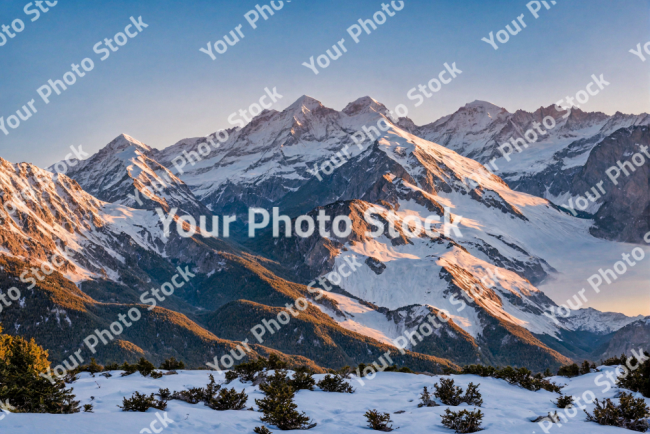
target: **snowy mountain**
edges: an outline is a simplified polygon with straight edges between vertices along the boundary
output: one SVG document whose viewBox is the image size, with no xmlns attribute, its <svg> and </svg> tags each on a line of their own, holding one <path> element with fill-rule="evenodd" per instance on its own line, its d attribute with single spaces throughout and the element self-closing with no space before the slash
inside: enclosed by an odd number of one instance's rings
<svg viewBox="0 0 650 434">
<path fill-rule="evenodd" d="M 290 274 L 280 266 L 243 250 L 235 244 L 199 235 L 189 238 L 179 237 L 173 221 L 169 237 L 164 236 L 160 219 L 155 211 L 100 201 L 83 190 L 76 181 L 63 174 L 54 174 L 26 163 L 14 164 L 0 159 L 0 206 L 13 212 L 4 215 L 0 229 L 0 284 L 7 289 L 15 285 L 23 298 L 0 311 L 0 320 L 9 332 L 35 338 L 48 349 L 54 361 L 59 362 L 76 349 L 84 350 L 84 358 L 91 355 L 81 339 L 94 331 L 106 329 L 117 318 L 133 308 L 140 310 L 142 319 L 109 344 L 99 347 L 94 357 L 105 362 L 113 360 L 133 360 L 143 355 L 157 363 L 171 356 L 183 359 L 196 368 L 236 348 L 235 339 L 242 341 L 247 337 L 224 339 L 211 332 L 231 333 L 210 320 L 227 312 L 251 324 L 258 324 L 272 311 L 303 297 L 313 298 L 306 287 L 279 277 Z M 300 353 L 309 354 L 311 364 L 333 367 L 361 362 L 364 357 L 377 357 L 390 349 L 387 345 L 340 327 L 318 309 L 311 307 L 293 324 L 294 342 L 302 335 L 313 334 L 314 326 L 318 327 L 318 334 L 289 355 L 281 355 L 288 360 L 306 362 Z M 455 364 L 433 356 L 406 353 L 395 357 L 396 363 L 414 365 L 419 369 L 438 372 Z M 247 358 L 270 354 L 270 347 L 254 344 Z M 153 289 L 166 286 L 166 296 L 152 298 Z M 105 155 L 124 149 L 111 146 L 98 154 Z M 89 163 L 82 174 L 100 172 Z M 103 165 L 107 160 L 94 157 L 87 161 Z M 124 173 L 134 173 L 132 165 L 123 165 Z M 121 179 L 124 175 L 115 169 L 114 175 Z M 251 327 L 237 331 L 246 335 Z M 105 185 L 114 185 L 107 177 Z"/>
<path fill-rule="evenodd" d="M 276 260 L 297 273 L 302 284 L 327 275 L 351 259 L 367 265 L 336 283 L 338 295 L 331 295 L 339 306 L 352 306 L 350 311 L 320 307 L 342 326 L 388 343 L 431 311 L 447 310 L 454 315 L 446 327 L 474 349 L 469 357 L 516 364 L 505 355 L 517 352 L 495 344 L 514 334 L 512 342 L 561 360 L 561 356 L 549 348 L 546 336 L 556 340 L 580 326 L 554 323 L 543 311 L 556 305 L 535 286 L 543 282 L 576 276 L 576 252 L 564 248 L 569 243 L 584 251 L 607 251 L 599 260 L 603 265 L 623 252 L 626 246 L 599 240 L 589 234 L 590 223 L 563 213 L 544 199 L 517 192 L 478 163 L 453 152 L 450 140 L 442 146 L 405 131 L 406 119 L 394 124 L 383 105 L 368 97 L 358 99 L 339 112 L 325 107 L 313 98 L 304 96 L 282 112 L 265 111 L 242 129 L 234 131 L 227 142 L 200 163 L 185 167 L 179 176 L 214 213 L 238 213 L 244 221 L 248 207 L 278 208 L 291 217 L 324 209 L 329 216 L 348 215 L 355 225 L 348 237 L 271 238 L 241 239 L 249 248 Z M 453 219 L 458 216 L 460 233 L 445 234 L 440 224 L 435 229 L 439 236 L 407 237 L 400 229 L 397 238 L 387 233 L 373 240 L 363 234 L 368 228 L 362 216 L 372 206 L 380 208 L 374 214 L 384 222 L 395 221 L 399 228 L 406 217 L 423 222 L 431 213 L 443 219 L 447 207 Z M 487 103 L 475 103 L 429 127 L 429 131 L 465 129 L 476 136 L 513 120 L 510 114 Z M 183 141 L 155 155 L 167 167 L 176 156 L 196 149 L 204 139 Z M 356 147 L 354 133 L 375 128 L 378 135 Z M 460 310 L 460 300 L 465 299 L 475 283 L 485 290 Z M 500 326 L 506 328 L 488 339 L 488 330 Z M 595 323 L 601 313 L 582 312 L 580 318 L 592 316 Z M 527 117 L 518 111 L 514 119 Z M 353 314 L 360 309 L 365 315 Z"/>
<path fill-rule="evenodd" d="M 151 148 L 127 135 L 121 134 L 98 153 L 68 169 L 67 175 L 75 180 L 89 193 L 104 201 L 141 209 L 153 209 L 158 207 L 168 211 L 172 208 L 179 208 L 179 214 L 204 215 L 209 213 L 203 204 L 196 199 L 187 186 L 170 171 L 151 157 L 154 152 Z"/>
<path fill-rule="evenodd" d="M 602 350 L 614 333 L 636 319 L 582 308 L 559 320 L 550 315 L 558 305 L 543 293 L 544 286 L 574 285 L 590 276 L 585 272 L 614 263 L 629 246 L 596 238 L 590 233 L 592 221 L 572 216 L 545 199 L 514 190 L 478 162 L 456 153 L 453 146 L 470 153 L 474 142 L 453 138 L 443 146 L 417 135 L 425 133 L 406 119 L 392 120 L 385 106 L 369 97 L 360 98 L 338 112 L 305 95 L 282 112 L 266 110 L 241 129 L 228 130 L 229 139 L 215 147 L 218 136 L 185 139 L 159 152 L 128 136 L 120 136 L 65 175 L 46 172 L 27 164 L 2 163 L 3 203 L 23 191 L 35 192 L 33 204 L 28 199 L 1 229 L 3 256 L 18 262 L 13 276 L 19 276 L 21 263 L 42 264 L 54 251 L 69 255 L 61 272 L 66 296 L 80 297 L 90 306 L 103 303 L 137 304 L 141 293 L 168 281 L 177 266 L 188 264 L 197 277 L 168 299 L 163 307 L 188 318 L 164 329 L 166 334 L 196 336 L 206 333 L 226 346 L 250 338 L 250 327 L 283 311 L 285 305 L 305 296 L 312 306 L 292 322 L 292 329 L 271 336 L 258 353 L 267 354 L 269 348 L 328 367 L 365 362 L 398 346 L 408 351 L 397 362 L 436 372 L 445 366 L 480 362 L 542 369 L 569 363 L 571 358 L 596 358 L 579 341 L 587 339 Z M 301 214 L 327 213 L 326 234 L 297 237 L 294 224 L 291 237 L 272 238 L 269 228 L 253 239 L 245 236 L 248 207 L 276 208 L 294 220 Z M 175 233 L 176 217 L 169 238 L 164 237 L 156 207 L 193 215 L 236 214 L 238 219 L 231 238 L 180 237 Z M 489 103 L 473 103 L 427 128 L 430 133 L 464 128 L 477 137 L 526 115 L 518 112 L 513 116 Z M 147 330 L 126 340 L 157 361 L 177 347 L 156 348 L 143 339 Z M 45 333 L 27 320 L 32 310 L 3 314 L 30 336 Z M 624 289 L 648 278 L 648 269 L 631 269 L 611 286 Z M 426 339 L 406 339 L 432 317 L 445 318 Z M 353 223 L 350 233 L 339 235 L 332 230 L 332 219 L 345 215 Z M 212 152 L 178 170 L 177 159 L 201 152 L 209 141 Z M 70 319 L 72 329 L 88 322 L 85 310 Z M 428 220 L 433 222 L 430 232 L 411 233 Z M 318 298 L 308 290 L 314 285 L 328 290 Z M 69 350 L 59 344 L 53 351 L 55 358 Z M 58 313 L 62 307 L 51 301 L 47 308 Z M 219 352 L 208 341 L 209 355 Z M 183 332 L 170 332 L 182 322 Z M 354 263 L 353 272 L 339 272 Z M 373 135 L 361 141 L 361 132 Z M 75 253 L 63 253 L 68 245 Z"/>
<path fill-rule="evenodd" d="M 432 123 L 419 127 L 406 120 L 401 123 L 411 133 L 454 150 L 485 165 L 507 182 L 511 188 L 551 200 L 558 205 L 566 205 L 570 197 L 575 200 L 606 177 L 605 170 L 639 151 L 638 144 L 648 142 L 644 128 L 650 124 L 650 114 L 629 115 L 618 112 L 611 117 L 599 112 L 588 113 L 574 107 L 571 111 L 558 112 L 553 106 L 541 107 L 532 113 L 519 110 L 513 113 L 487 102 L 475 101 Z M 612 193 L 595 201 L 582 211 L 594 216 L 605 203 L 609 208 L 595 217 L 593 233 L 604 238 L 639 243 L 648 226 L 634 224 L 640 220 L 648 221 L 646 208 L 649 204 L 647 195 L 628 191 L 623 194 Z M 637 141 L 624 148 L 615 142 L 616 135 L 634 135 Z M 647 166 L 634 175 L 641 183 L 647 176 Z M 590 160 L 598 161 L 598 172 L 589 169 Z M 594 154 L 599 147 L 607 149 L 599 158 Z M 532 143 L 523 139 L 530 129 L 534 132 L 527 137 L 534 139 Z M 612 226 L 611 218 L 619 220 L 615 230 Z M 544 119 L 549 116 L 555 120 L 544 125 Z M 640 199 L 642 206 L 630 206 L 630 202 L 638 205 Z M 625 185 L 628 180 L 621 177 Z M 613 185 L 607 191 L 614 190 Z"/>
</svg>

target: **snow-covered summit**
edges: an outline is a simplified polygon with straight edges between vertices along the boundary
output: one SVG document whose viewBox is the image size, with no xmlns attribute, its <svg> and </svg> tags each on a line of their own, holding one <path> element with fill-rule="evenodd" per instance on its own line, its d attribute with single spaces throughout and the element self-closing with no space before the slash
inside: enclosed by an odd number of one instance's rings
<svg viewBox="0 0 650 434">
<path fill-rule="evenodd" d="M 67 175 L 76 180 L 86 191 L 103 200 L 132 207 L 150 209 L 157 206 L 166 209 L 174 207 L 181 209 L 184 213 L 195 214 L 205 211 L 205 207 L 197 201 L 186 185 L 169 170 L 154 159 L 155 152 L 147 145 L 125 134 L 121 134 L 99 151 L 87 159 L 68 169 Z"/>
<path fill-rule="evenodd" d="M 368 96 L 358 98 L 358 99 L 348 104 L 341 112 L 349 116 L 354 116 L 362 112 L 373 112 L 379 114 L 385 115 L 389 112 L 385 105 Z"/>
</svg>

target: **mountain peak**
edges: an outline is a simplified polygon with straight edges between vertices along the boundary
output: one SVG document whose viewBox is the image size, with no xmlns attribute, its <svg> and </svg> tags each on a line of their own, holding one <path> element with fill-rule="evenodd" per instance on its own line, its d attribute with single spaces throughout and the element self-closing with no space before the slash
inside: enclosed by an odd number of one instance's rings
<svg viewBox="0 0 650 434">
<path fill-rule="evenodd" d="M 298 110 L 302 111 L 303 107 L 310 111 L 323 107 L 321 102 L 307 95 L 303 95 L 295 101 L 292 105 L 286 109 L 292 111 Z"/>
<path fill-rule="evenodd" d="M 388 110 L 384 105 L 379 102 L 368 96 L 364 96 L 348 104 L 342 111 L 349 116 L 353 116 L 363 112 L 374 112 L 383 114 L 387 114 Z"/>
<path fill-rule="evenodd" d="M 148 152 L 152 150 L 152 148 L 130 136 L 126 134 L 122 133 L 114 139 L 105 147 L 101 150 L 107 152 L 114 153 L 125 150 L 130 147 L 134 147 L 144 152 Z"/>
<path fill-rule="evenodd" d="M 476 100 L 467 104 L 462 108 L 467 109 L 475 109 L 483 111 L 492 111 L 497 113 L 503 110 L 507 112 L 504 108 L 499 107 L 489 102 L 480 100 Z"/>
</svg>

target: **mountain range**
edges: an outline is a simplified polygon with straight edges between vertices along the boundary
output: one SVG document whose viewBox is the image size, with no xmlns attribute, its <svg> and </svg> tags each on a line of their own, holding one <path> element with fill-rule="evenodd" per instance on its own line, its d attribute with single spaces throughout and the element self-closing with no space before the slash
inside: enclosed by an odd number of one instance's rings
<svg viewBox="0 0 650 434">
<path fill-rule="evenodd" d="M 359 98 L 338 112 L 305 95 L 283 111 L 265 110 L 243 128 L 228 129 L 228 139 L 180 171 L 173 162 L 218 142 L 217 135 L 185 139 L 160 151 L 124 134 L 62 175 L 26 163 L 12 164 L 0 158 L 0 203 L 17 203 L 0 227 L 2 287 L 20 286 L 21 302 L 0 312 L 6 331 L 36 338 L 58 362 L 81 347 L 83 338 L 97 329 L 107 328 L 119 314 L 139 305 L 144 318 L 94 355 L 101 362 L 132 360 L 142 355 L 157 363 L 171 355 L 197 367 L 234 349 L 243 340 L 253 342 L 250 328 L 276 316 L 299 298 L 308 298 L 309 307 L 286 326 L 252 346 L 251 356 L 277 352 L 285 358 L 328 368 L 371 362 L 391 350 L 395 363 L 431 373 L 470 363 L 523 366 L 539 371 L 583 359 L 596 360 L 621 349 L 617 342 L 623 335 L 631 346 L 646 339 L 647 319 L 577 307 L 566 317 L 547 315 L 559 307 L 540 287 L 586 278 L 583 270 L 609 266 L 621 257 L 650 230 L 649 166 L 644 166 L 602 195 L 587 211 L 575 216 L 562 205 L 568 197 L 583 193 L 605 176 L 606 169 L 648 142 L 650 115 L 586 113 L 574 108 L 567 116 L 551 107 L 513 113 L 478 100 L 431 124 L 417 127 L 409 118 L 391 119 L 386 106 L 368 97 Z M 250 207 L 276 208 L 294 220 L 301 215 L 347 216 L 353 224 L 348 235 L 322 234 L 273 238 L 269 228 L 253 239 L 245 235 Z M 236 215 L 235 227 L 229 238 L 180 237 L 174 229 L 166 236 L 157 210 L 178 209 L 173 226 L 184 216 Z M 498 146 L 550 115 L 557 124 L 547 135 L 506 162 Z M 142 308 L 141 294 L 169 282 L 178 267 L 187 267 L 195 276 L 154 309 Z M 405 352 L 398 352 L 394 343 L 442 311 L 450 318 L 425 338 L 403 339 Z M 25 272 L 51 261 L 54 252 L 65 259 L 61 266 L 28 289 Z M 453 223 L 454 231 L 434 223 L 433 234 L 408 235 L 406 229 L 430 216 Z M 646 266 L 619 277 L 618 289 L 650 276 Z M 309 287 L 326 277 L 332 290 L 317 298 Z M 371 237 L 366 213 L 386 226 L 379 236 Z M 361 266 L 347 275 L 335 271 L 352 262 Z M 356 133 L 365 130 L 377 133 L 360 144 Z"/>
</svg>

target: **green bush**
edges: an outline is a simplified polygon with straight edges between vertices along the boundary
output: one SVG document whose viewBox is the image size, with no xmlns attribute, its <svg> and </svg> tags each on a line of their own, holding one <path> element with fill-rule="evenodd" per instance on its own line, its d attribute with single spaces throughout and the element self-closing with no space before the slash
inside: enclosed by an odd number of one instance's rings
<svg viewBox="0 0 650 434">
<path fill-rule="evenodd" d="M 118 407 L 125 411 L 145 412 L 150 408 L 155 408 L 161 410 L 165 410 L 167 405 L 166 401 L 160 401 L 156 399 L 153 393 L 149 396 L 140 393 L 136 391 L 131 398 L 123 397 L 123 405 Z"/>
<path fill-rule="evenodd" d="M 646 418 L 650 415 L 650 411 L 643 398 L 634 398 L 632 394 L 627 394 L 623 392 L 619 398 L 620 402 L 617 407 L 610 399 L 605 399 L 602 403 L 596 398 L 596 407 L 591 415 L 585 410 L 587 417 L 587 421 L 592 421 L 600 424 L 619 427 L 641 432 L 646 432 L 650 427 Z"/>
<path fill-rule="evenodd" d="M 332 375 L 328 374 L 316 384 L 322 390 L 327 392 L 350 393 L 355 392 L 351 385 L 346 382 L 344 375 L 339 374 Z"/>
<path fill-rule="evenodd" d="M 625 354 L 621 354 L 621 356 L 619 357 L 611 357 L 603 361 L 601 361 L 601 365 L 609 366 L 613 366 L 624 365 L 626 362 L 626 358 Z"/>
<path fill-rule="evenodd" d="M 261 426 L 263 427 L 255 427 L 253 431 L 256 434 L 272 434 L 271 431 L 266 428 L 267 427 Z"/>
<path fill-rule="evenodd" d="M 172 399 L 172 395 L 169 389 L 167 388 L 164 389 L 160 388 L 158 394 L 161 400 L 167 401 Z"/>
<path fill-rule="evenodd" d="M 394 372 L 411 373 L 415 373 L 406 366 L 399 368 L 395 365 L 391 365 L 384 368 L 383 372 Z M 369 366 L 363 363 L 360 363 L 355 371 L 360 377 L 364 377 L 364 369 Z M 332 371 L 332 373 L 339 373 L 344 375 L 353 371 L 347 366 L 337 371 Z"/>
<path fill-rule="evenodd" d="M 463 401 L 469 405 L 475 405 L 479 407 L 482 406 L 483 401 L 480 393 L 478 389 L 479 384 L 475 386 L 471 381 L 467 387 Z"/>
<path fill-rule="evenodd" d="M 307 390 L 314 391 L 315 381 L 313 377 L 313 371 L 307 367 L 300 367 L 295 370 L 292 379 L 288 382 L 295 391 L 303 390 Z"/>
<path fill-rule="evenodd" d="M 270 370 L 286 369 L 288 368 L 288 364 L 280 359 L 278 355 L 273 353 L 274 354 L 270 354 L 268 359 L 267 368 Z"/>
<path fill-rule="evenodd" d="M 141 357 L 136 366 L 139 373 L 143 376 L 150 376 L 151 373 L 155 371 L 155 366 L 150 362 L 143 357 Z"/>
<path fill-rule="evenodd" d="M 188 388 L 190 389 L 179 391 L 181 392 L 174 391 L 171 396 L 171 400 L 180 400 L 186 402 L 190 404 L 197 404 L 206 400 L 205 392 L 203 388 Z"/>
<path fill-rule="evenodd" d="M 116 363 L 110 363 L 104 366 L 104 371 L 112 371 L 119 370 L 120 368 L 118 364 Z"/>
<path fill-rule="evenodd" d="M 212 374 L 209 375 L 210 383 L 204 388 L 192 388 L 178 392 L 174 391 L 170 398 L 174 400 L 180 400 L 192 404 L 196 404 L 200 402 L 203 402 L 207 404 L 213 401 L 221 388 L 221 386 L 217 385 Z"/>
<path fill-rule="evenodd" d="M 392 425 L 388 427 L 388 423 L 391 423 L 390 417 L 389 413 L 380 413 L 376 410 L 369 410 L 363 415 L 367 418 L 368 426 L 374 430 L 376 430 L 388 432 L 393 430 Z"/>
<path fill-rule="evenodd" d="M 90 364 L 77 367 L 74 371 L 70 371 L 75 373 L 84 372 L 88 372 L 92 374 L 98 373 L 104 371 L 105 367 L 95 361 L 95 358 L 91 358 L 91 360 Z"/>
<path fill-rule="evenodd" d="M 449 379 L 441 378 L 440 383 L 434 385 L 435 389 L 434 396 L 440 400 L 443 404 L 453 406 L 457 406 L 463 402 L 462 397 L 462 388 L 454 385 L 454 379 Z"/>
<path fill-rule="evenodd" d="M 490 366 L 476 365 L 465 366 L 461 371 L 460 374 L 478 375 L 484 377 L 488 377 L 502 379 L 513 385 L 518 385 L 528 390 L 535 391 L 542 389 L 552 392 L 560 393 L 561 387 L 547 380 L 540 374 L 533 376 L 531 371 L 525 368 L 513 368 L 509 366 L 501 369 Z"/>
<path fill-rule="evenodd" d="M 559 368 L 558 372 L 558 376 L 568 377 L 568 378 L 580 376 L 580 369 L 578 365 L 574 363 L 574 364 L 570 365 L 566 365 Z"/>
<path fill-rule="evenodd" d="M 269 367 L 269 361 L 262 357 L 261 357 L 256 360 L 242 363 L 236 366 L 230 371 L 226 373 L 226 380 L 230 382 L 237 378 L 239 378 L 241 382 L 246 382 L 253 381 L 259 373 L 263 371 Z"/>
<path fill-rule="evenodd" d="M 642 363 L 634 370 L 628 373 L 625 377 L 618 377 L 617 386 L 622 388 L 641 393 L 644 396 L 650 398 L 650 354 L 645 353 L 645 356 L 649 358 Z"/>
<path fill-rule="evenodd" d="M 308 425 L 310 421 L 306 415 L 297 411 L 297 406 L 293 401 L 295 394 L 295 390 L 286 381 L 282 381 L 277 372 L 269 382 L 265 383 L 262 390 L 267 396 L 263 399 L 256 399 L 255 401 L 260 410 L 264 415 L 261 419 L 261 421 L 277 427 L 282 430 L 305 429 L 311 428 L 316 424 Z M 286 373 L 283 377 L 286 379 Z"/>
<path fill-rule="evenodd" d="M 225 374 L 226 383 L 228 384 L 238 378 L 239 378 L 239 375 L 234 371 L 227 371 Z"/>
<path fill-rule="evenodd" d="M 32 339 L 28 341 L 21 337 L 3 334 L 0 326 L 0 401 L 8 403 L 16 409 L 12 411 L 19 413 L 41 413 L 64 414 L 76 413 L 80 411 L 79 402 L 74 400 L 73 389 L 66 389 L 63 381 L 53 377 L 54 384 L 38 374 L 45 373 L 50 365 L 47 352 Z"/>
<path fill-rule="evenodd" d="M 445 411 L 445 415 L 442 415 L 442 424 L 447 427 L 454 430 L 457 433 L 471 433 L 479 431 L 482 429 L 480 426 L 482 422 L 483 415 L 480 410 L 474 411 L 462 410 L 458 412 L 452 412 L 447 408 Z"/>
<path fill-rule="evenodd" d="M 565 396 L 564 397 L 561 393 L 560 396 L 554 403 L 559 408 L 563 409 L 572 407 L 574 403 L 573 397 L 569 395 Z"/>
<path fill-rule="evenodd" d="M 170 358 L 165 360 L 161 365 L 159 369 L 168 370 L 177 370 L 184 369 L 185 365 L 183 361 L 178 361 L 173 357 Z"/>
<path fill-rule="evenodd" d="M 206 405 L 213 409 L 222 411 L 227 410 L 239 410 L 244 409 L 248 397 L 245 393 L 245 389 L 238 394 L 234 388 L 230 389 L 221 389 L 217 397 L 206 403 Z"/>
<path fill-rule="evenodd" d="M 280 388 L 285 384 L 290 385 L 289 379 L 285 370 L 276 370 L 273 376 L 266 377 L 264 382 L 259 385 L 260 390 L 267 395 L 272 394 L 274 389 Z M 295 393 L 295 388 L 291 387 L 294 391 Z"/>
<path fill-rule="evenodd" d="M 137 364 L 130 364 L 126 362 L 124 362 L 120 367 L 119 369 L 123 371 L 121 375 L 122 376 L 127 376 L 132 374 L 138 371 L 138 367 Z"/>
<path fill-rule="evenodd" d="M 83 407 L 83 411 L 86 412 L 92 413 L 93 407 L 93 405 L 91 404 L 84 404 Z"/>
<path fill-rule="evenodd" d="M 424 386 L 423 391 L 423 392 L 420 396 L 421 401 L 418 405 L 418 407 L 434 407 L 439 405 L 432 399 L 432 398 L 426 386 Z"/>
<path fill-rule="evenodd" d="M 477 385 L 470 383 L 464 396 L 462 396 L 463 392 L 462 387 L 455 386 L 454 379 L 449 379 L 441 378 L 439 384 L 434 385 L 435 389 L 434 396 L 440 400 L 445 405 L 457 406 L 464 402 L 470 405 L 474 405 L 481 406 L 483 402 Z"/>
<path fill-rule="evenodd" d="M 581 375 L 589 374 L 593 368 L 595 371 L 596 367 L 595 364 L 591 363 L 591 365 L 586 359 L 582 364 L 580 368 L 579 373 Z"/>
<path fill-rule="evenodd" d="M 395 365 L 391 365 L 393 366 L 389 366 L 383 371 L 386 372 L 397 372 L 414 374 L 414 371 L 407 367 L 406 366 L 399 368 Z"/>
</svg>

